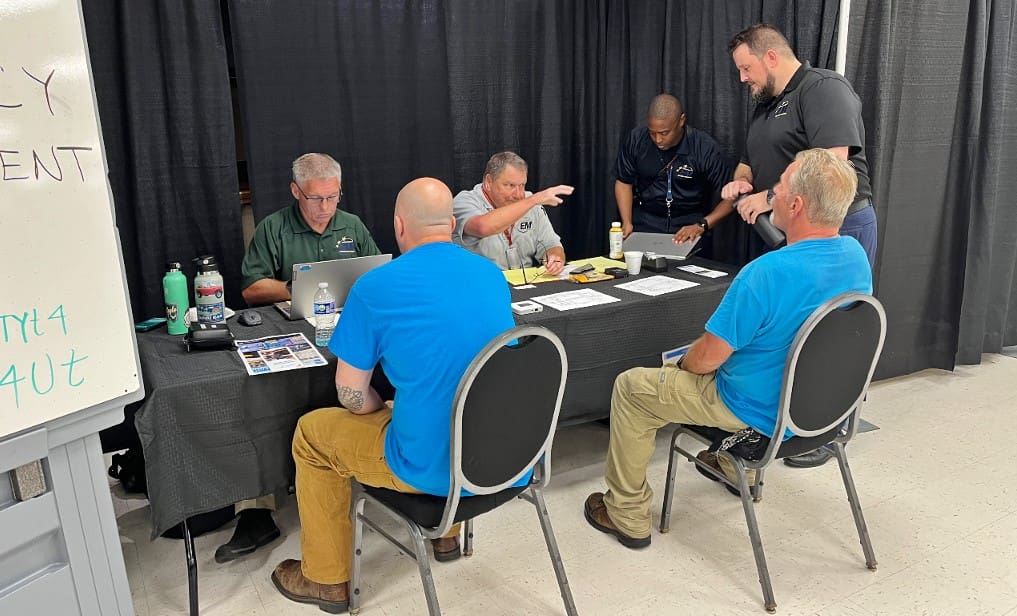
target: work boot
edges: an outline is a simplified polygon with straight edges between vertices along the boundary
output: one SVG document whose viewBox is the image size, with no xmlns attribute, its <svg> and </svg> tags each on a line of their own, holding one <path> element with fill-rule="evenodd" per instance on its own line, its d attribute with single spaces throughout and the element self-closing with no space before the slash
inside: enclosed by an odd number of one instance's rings
<svg viewBox="0 0 1017 616">
<path fill-rule="evenodd" d="M 287 559 L 281 562 L 275 569 L 271 576 L 272 581 L 281 594 L 292 601 L 317 605 L 322 611 L 335 614 L 346 612 L 349 606 L 349 594 L 348 581 L 337 584 L 320 584 L 305 577 L 302 572 L 300 560 Z"/>
</svg>

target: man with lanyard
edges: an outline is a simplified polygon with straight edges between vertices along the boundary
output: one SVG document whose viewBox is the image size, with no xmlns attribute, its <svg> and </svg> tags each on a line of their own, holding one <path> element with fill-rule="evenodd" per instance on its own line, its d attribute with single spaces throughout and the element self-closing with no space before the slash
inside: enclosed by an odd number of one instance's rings
<svg viewBox="0 0 1017 616">
<path fill-rule="evenodd" d="M 290 187 L 295 203 L 268 216 L 259 223 L 242 262 L 242 294 L 246 302 L 253 307 L 290 299 L 290 286 L 293 264 L 381 254 L 367 228 L 356 215 L 337 209 L 342 197 L 340 164 L 327 154 L 309 153 L 298 157 L 292 164 L 292 180 Z"/>
<path fill-rule="evenodd" d="M 815 148 L 825 148 L 852 164 L 858 177 L 857 192 L 839 230 L 840 235 L 853 237 L 862 245 L 871 268 L 875 262 L 877 242 L 877 221 L 872 204 L 872 194 L 864 148 L 865 139 L 860 99 L 846 79 L 834 71 L 814 68 L 798 60 L 785 37 L 770 24 L 755 24 L 737 34 L 727 46 L 742 81 L 748 86 L 752 97 L 757 104 L 750 122 L 744 156 L 722 193 L 725 198 L 740 198 L 738 212 L 746 222 L 753 224 L 758 214 L 772 210 L 772 193 L 769 189 L 777 183 L 781 173 L 800 151 Z M 789 466 L 809 467 L 822 465 L 833 456 L 825 448 L 784 459 Z"/>
<path fill-rule="evenodd" d="M 572 195 L 574 187 L 566 185 L 553 186 L 534 194 L 524 190 L 527 179 L 527 164 L 519 155 L 507 151 L 496 154 L 488 161 L 482 182 L 469 191 L 462 191 L 454 198 L 454 214 L 457 223 L 453 233 L 454 241 L 469 250 L 494 262 L 503 270 L 529 267 L 542 262 L 548 274 L 555 275 L 561 272 L 565 263 L 565 254 L 559 237 L 555 232 L 542 205 L 556 206 L 562 203 L 562 196 Z"/>
<path fill-rule="evenodd" d="M 732 168 L 728 158 L 709 134 L 686 125 L 686 118 L 678 98 L 668 94 L 660 94 L 651 101 L 647 113 L 646 125 L 634 128 L 620 146 L 616 166 L 615 196 L 622 224 L 623 237 L 627 237 L 634 231 L 674 234 L 676 243 L 698 238 L 733 211 L 733 198 L 723 199 L 711 208 L 712 199 L 730 178 Z"/>
</svg>

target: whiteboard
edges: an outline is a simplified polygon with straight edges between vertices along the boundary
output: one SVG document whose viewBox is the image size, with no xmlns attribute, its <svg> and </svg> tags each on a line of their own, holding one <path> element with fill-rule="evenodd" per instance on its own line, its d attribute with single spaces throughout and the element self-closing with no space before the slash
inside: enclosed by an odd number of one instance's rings
<svg viewBox="0 0 1017 616">
<path fill-rule="evenodd" d="M 141 398 L 138 356 L 95 101 L 79 0 L 1 0 L 0 5 L 0 281 L 0 438 L 75 412 L 115 401 L 125 403 Z"/>
</svg>

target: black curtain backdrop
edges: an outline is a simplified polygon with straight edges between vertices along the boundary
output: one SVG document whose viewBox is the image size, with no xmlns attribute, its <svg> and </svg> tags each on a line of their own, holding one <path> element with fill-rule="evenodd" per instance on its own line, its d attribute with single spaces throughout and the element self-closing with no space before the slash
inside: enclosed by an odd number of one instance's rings
<svg viewBox="0 0 1017 616">
<path fill-rule="evenodd" d="M 887 308 L 889 329 L 877 376 L 899 375 L 928 367 L 952 369 L 955 363 L 978 363 L 982 352 L 998 352 L 1002 346 L 1017 344 L 1017 211 L 1012 202 L 1017 190 L 1017 126 L 1012 111 L 1017 101 L 1017 46 L 1015 39 L 1015 2 L 976 1 L 961 3 L 939 0 L 914 4 L 855 0 L 852 7 L 847 77 L 851 79 L 863 100 L 870 166 L 880 225 L 877 295 Z"/>
<path fill-rule="evenodd" d="M 165 3 L 124 0 L 91 0 L 82 3 L 97 101 L 134 319 L 165 315 L 161 282 L 166 260 L 181 260 L 190 276 L 195 272 L 190 260 L 199 255 L 214 254 L 219 260 L 229 306 L 241 307 L 239 274 L 243 248 L 230 90 L 222 25 L 217 4 L 205 2 Z"/>
<path fill-rule="evenodd" d="M 751 103 L 725 49 L 728 38 L 747 24 L 766 20 L 784 29 L 800 58 L 822 67 L 833 68 L 838 2 L 557 0 L 285 2 L 281 0 L 224 0 L 228 8 L 256 218 L 287 205 L 290 160 L 306 151 L 327 151 L 344 163 L 344 207 L 362 217 L 384 250 L 395 251 L 390 219 L 395 193 L 410 179 L 428 174 L 446 181 L 455 192 L 478 183 L 486 160 L 495 150 L 514 149 L 530 162 L 530 189 L 562 182 L 576 184 L 577 193 L 560 208 L 547 208 L 572 258 L 603 253 L 608 225 L 617 217 L 613 197 L 613 163 L 621 136 L 642 121 L 649 98 L 663 89 L 681 97 L 691 124 L 711 133 L 732 157 L 740 156 Z M 886 305 L 891 327 L 878 376 L 979 361 L 979 354 L 1017 343 L 1017 283 L 1017 213 L 1009 201 L 1017 191 L 1017 126 L 1009 110 L 1017 98 L 1014 28 L 1017 1 L 899 3 L 853 0 L 847 74 L 863 100 L 871 172 L 880 227 L 877 294 Z M 221 257 L 229 296 L 235 298 L 242 251 L 236 202 L 236 171 L 222 20 L 217 6 L 178 6 L 97 0 L 85 5 L 86 24 L 111 175 L 135 312 L 139 317 L 159 312 L 163 260 L 212 252 Z M 717 230 L 718 246 L 733 263 L 744 260 L 749 231 L 731 219 Z"/>
</svg>

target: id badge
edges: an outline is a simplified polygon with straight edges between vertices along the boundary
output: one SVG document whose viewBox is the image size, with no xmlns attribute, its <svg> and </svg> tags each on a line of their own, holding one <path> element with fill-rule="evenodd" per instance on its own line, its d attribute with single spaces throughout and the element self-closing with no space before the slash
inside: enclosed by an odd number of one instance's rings
<svg viewBox="0 0 1017 616">
<path fill-rule="evenodd" d="M 355 241 L 351 238 L 343 236 L 337 244 L 338 251 L 341 256 L 354 257 L 357 253 Z"/>
</svg>

